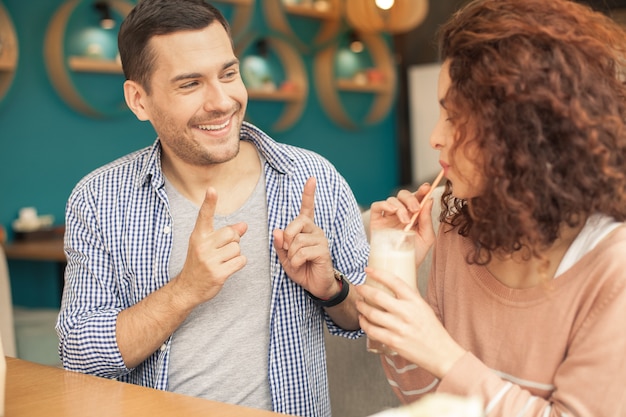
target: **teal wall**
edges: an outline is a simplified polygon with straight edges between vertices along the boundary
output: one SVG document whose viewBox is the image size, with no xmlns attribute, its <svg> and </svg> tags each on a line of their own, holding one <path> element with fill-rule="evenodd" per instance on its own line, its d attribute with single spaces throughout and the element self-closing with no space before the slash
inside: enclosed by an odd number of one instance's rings
<svg viewBox="0 0 626 417">
<path fill-rule="evenodd" d="M 131 151 L 151 144 L 155 136 L 150 124 L 138 121 L 129 111 L 103 120 L 91 118 L 74 111 L 56 93 L 46 72 L 43 49 L 46 31 L 51 17 L 65 1 L 61 0 L 4 0 L 3 4 L 10 14 L 17 32 L 19 47 L 18 69 L 10 89 L 0 104 L 0 222 L 9 232 L 21 206 L 35 206 L 40 214 L 53 214 L 57 223 L 63 223 L 65 202 L 75 183 L 91 170 Z M 249 103 L 249 114 L 254 122 L 266 130 L 277 140 L 317 151 L 332 162 L 348 181 L 361 205 L 367 205 L 376 200 L 385 198 L 398 185 L 395 108 L 379 123 L 350 130 L 337 126 L 324 112 L 314 90 L 312 69 L 315 49 L 303 54 L 310 82 L 308 102 L 302 117 L 292 128 L 283 132 L 272 132 L 271 127 L 276 119 L 277 104 Z M 9 261 L 14 304 L 30 306 L 56 306 L 59 299 L 55 265 L 43 263 L 37 264 L 21 261 Z M 79 75 L 76 81 L 82 88 L 89 88 L 91 97 L 107 97 L 117 93 L 122 101 L 122 75 Z M 358 118 L 367 111 L 370 101 L 368 95 L 355 94 L 345 96 L 345 105 Z M 263 34 L 271 31 L 263 20 L 263 8 L 258 4 L 249 30 Z"/>
</svg>

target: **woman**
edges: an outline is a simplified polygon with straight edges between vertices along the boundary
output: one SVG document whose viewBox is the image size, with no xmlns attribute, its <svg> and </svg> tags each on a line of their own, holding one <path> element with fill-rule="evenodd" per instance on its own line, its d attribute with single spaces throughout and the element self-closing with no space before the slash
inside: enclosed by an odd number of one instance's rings
<svg viewBox="0 0 626 417">
<path fill-rule="evenodd" d="M 617 23 L 585 6 L 565 0 L 480 0 L 470 2 L 440 29 L 440 45 L 443 63 L 438 88 L 440 115 L 430 141 L 437 151 L 448 182 L 442 200 L 442 224 L 436 238 L 430 222 L 432 202 L 425 201 L 415 224 L 418 261 L 435 244 L 426 302 L 393 274 L 368 269 L 368 278 L 388 286 L 394 296 L 367 285 L 358 287 L 360 323 L 367 335 L 386 344 L 398 356 L 383 356 L 383 365 L 395 392 L 406 403 L 434 391 L 482 398 L 487 416 L 625 416 L 626 356 L 626 229 L 626 90 L 621 78 L 626 46 L 626 35 Z M 415 195 L 407 191 L 371 206 L 371 228 L 405 228 L 429 187 L 424 184 Z"/>
</svg>

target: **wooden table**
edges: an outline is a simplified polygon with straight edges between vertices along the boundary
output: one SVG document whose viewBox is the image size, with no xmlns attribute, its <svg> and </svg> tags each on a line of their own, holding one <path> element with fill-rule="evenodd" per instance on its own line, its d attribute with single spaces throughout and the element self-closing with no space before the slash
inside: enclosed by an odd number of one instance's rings
<svg viewBox="0 0 626 417">
<path fill-rule="evenodd" d="M 4 243 L 3 247 L 7 260 L 38 261 L 46 261 L 56 263 L 57 269 L 57 284 L 60 294 L 63 294 L 64 278 L 64 274 L 66 263 L 66 258 L 64 250 L 64 244 L 62 236 L 56 238 L 37 240 L 14 241 L 10 243 Z"/>
<path fill-rule="evenodd" d="M 61 263 L 66 263 L 62 237 L 52 239 L 25 241 L 16 241 L 4 244 L 4 249 L 7 259 L 41 261 L 49 261 Z"/>
<path fill-rule="evenodd" d="M 19 359 L 6 357 L 7 367 L 5 417 L 30 417 L 34 416 L 55 417 L 146 417 L 175 416 L 194 417 L 198 416 L 243 417 L 277 417 L 286 415 L 228 404 L 162 391 L 84 374 L 67 371 L 59 368 L 37 364 Z"/>
</svg>

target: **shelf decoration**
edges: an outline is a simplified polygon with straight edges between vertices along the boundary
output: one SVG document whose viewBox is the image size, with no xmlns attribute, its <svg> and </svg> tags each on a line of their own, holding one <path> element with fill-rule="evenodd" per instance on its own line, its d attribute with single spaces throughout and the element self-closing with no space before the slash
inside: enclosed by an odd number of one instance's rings
<svg viewBox="0 0 626 417">
<path fill-rule="evenodd" d="M 4 97 L 8 90 L 13 80 L 18 60 L 18 44 L 15 29 L 7 11 L 0 1 L 0 100 Z"/>
<path fill-rule="evenodd" d="M 317 54 L 314 63 L 314 76 L 318 97 L 327 115 L 337 124 L 349 129 L 356 129 L 363 124 L 375 124 L 384 118 L 391 109 L 395 93 L 397 78 L 393 62 L 393 57 L 384 39 L 380 35 L 360 33 L 359 37 L 373 60 L 373 67 L 360 69 L 348 74 L 342 73 L 341 69 L 337 70 L 339 77 L 335 73 L 335 61 L 340 52 L 337 45 L 332 45 Z M 354 121 L 345 109 L 342 103 L 341 93 L 357 93 L 373 95 L 372 102 L 368 112 L 363 121 Z"/>
<path fill-rule="evenodd" d="M 242 57 L 242 76 L 246 85 L 249 100 L 284 102 L 284 108 L 282 113 L 272 126 L 274 131 L 283 131 L 291 127 L 301 116 L 305 106 L 308 95 L 308 84 L 305 66 L 299 53 L 286 41 L 277 37 L 271 36 L 260 38 L 252 36 L 246 41 L 236 45 L 235 55 Z M 271 53 L 276 55 L 284 73 L 284 80 L 280 82 L 274 76 L 266 58 L 262 56 Z M 267 51 L 259 52 L 259 45 Z"/>
<path fill-rule="evenodd" d="M 345 2 L 345 9 L 346 19 L 349 25 L 360 32 L 367 33 L 377 32 L 396 33 L 401 33 L 409 31 L 418 26 L 423 22 L 427 15 L 429 6 L 427 0 L 350 0 Z"/>
<path fill-rule="evenodd" d="M 83 55 L 66 56 L 66 32 L 69 20 L 75 10 L 85 0 L 69 0 L 60 7 L 53 17 L 47 31 L 45 45 L 44 44 L 46 66 L 53 85 L 61 97 L 75 110 L 92 117 L 101 117 L 128 111 L 123 101 L 113 106 L 113 111 L 101 109 L 89 102 L 72 80 L 72 72 L 115 74 L 122 74 L 121 62 L 115 57 L 109 57 L 105 55 L 97 43 L 91 44 L 86 47 Z M 124 17 L 132 10 L 134 4 L 120 0 L 111 0 L 107 3 L 111 10 Z M 89 5 L 95 7 L 95 4 L 89 3 Z M 115 43 L 114 48 L 118 48 Z"/>
<path fill-rule="evenodd" d="M 253 53 L 246 55 L 241 61 L 241 71 L 242 77 L 247 89 L 254 91 L 260 90 L 268 92 L 272 92 L 276 91 L 276 84 L 270 62 L 270 54 L 268 48 L 268 44 L 266 38 L 261 38 L 256 41 Z"/>
<path fill-rule="evenodd" d="M 264 13 L 270 27 L 289 38 L 301 51 L 308 52 L 311 46 L 319 47 L 332 40 L 342 29 L 341 0 L 263 0 Z M 319 21 L 320 25 L 319 31 L 313 40 L 301 40 L 294 31 L 293 27 L 289 22 L 288 16 L 294 16 Z"/>
</svg>

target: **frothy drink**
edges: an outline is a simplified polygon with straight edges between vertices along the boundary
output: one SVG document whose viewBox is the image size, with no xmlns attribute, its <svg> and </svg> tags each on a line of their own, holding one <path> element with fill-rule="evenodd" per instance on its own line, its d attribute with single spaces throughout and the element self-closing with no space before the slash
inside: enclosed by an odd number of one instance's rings
<svg viewBox="0 0 626 417">
<path fill-rule="evenodd" d="M 413 290 L 417 291 L 417 276 L 415 260 L 415 232 L 392 229 L 382 229 L 378 230 L 372 230 L 370 242 L 370 252 L 368 264 L 372 268 L 392 273 L 407 283 Z M 367 349 L 371 352 L 379 353 L 396 354 L 391 351 L 383 344 L 368 338 L 367 343 Z M 385 287 L 373 281 L 368 279 L 365 283 L 389 291 Z"/>
</svg>

